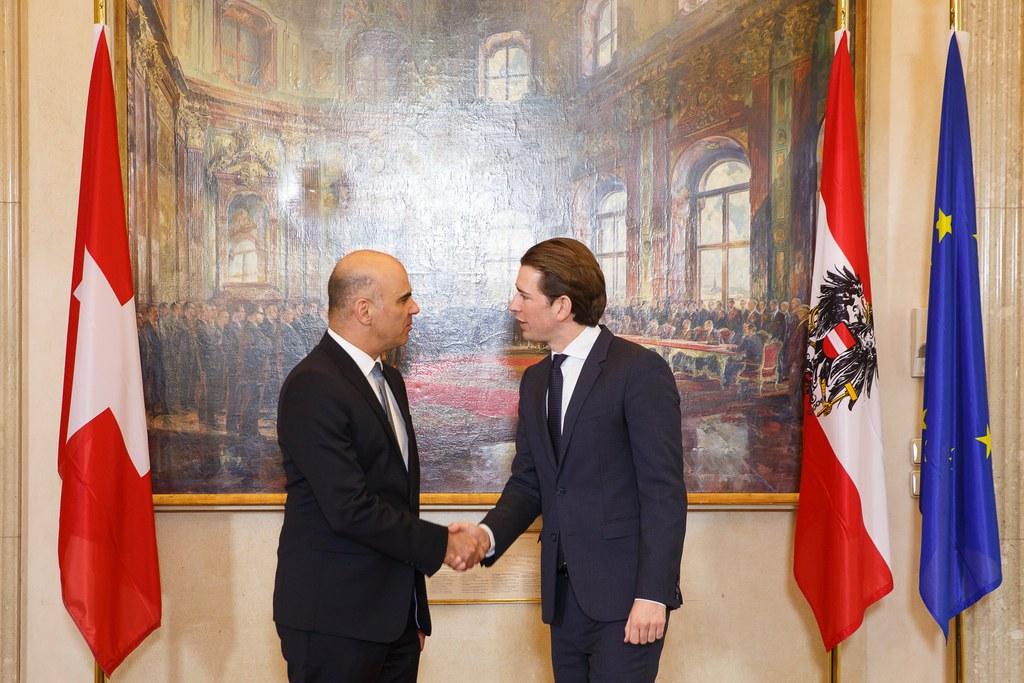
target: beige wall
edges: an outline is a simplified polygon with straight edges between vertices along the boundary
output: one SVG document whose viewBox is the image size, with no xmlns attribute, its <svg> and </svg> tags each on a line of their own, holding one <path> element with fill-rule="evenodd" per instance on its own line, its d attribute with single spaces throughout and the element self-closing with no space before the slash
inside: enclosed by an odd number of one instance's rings
<svg viewBox="0 0 1024 683">
<path fill-rule="evenodd" d="M 843 680 L 935 681 L 949 679 L 948 657 L 939 630 L 929 621 L 916 593 L 918 514 L 908 491 L 908 443 L 917 431 L 921 385 L 909 377 L 909 310 L 925 304 L 928 224 L 931 211 L 940 89 L 945 52 L 947 0 L 869 1 L 866 161 L 873 285 L 882 365 L 895 592 L 869 613 L 865 626 L 843 646 Z M 90 0 L 23 0 L 24 22 L 25 276 L 23 370 L 27 412 L 24 440 L 22 670 L 26 681 L 85 681 L 91 674 L 91 657 L 61 605 L 56 560 L 58 481 L 55 454 L 69 277 L 91 42 Z M 790 576 L 793 511 L 727 511 L 703 509 L 693 512 L 682 568 L 686 605 L 673 615 L 661 673 L 664 681 L 827 680 L 827 663 L 809 612 Z M 283 668 L 270 616 L 270 600 L 279 512 L 160 512 L 157 522 L 164 589 L 164 625 L 127 660 L 116 681 L 283 680 Z M 448 681 L 468 672 L 480 680 L 548 681 L 546 636 L 535 605 L 438 606 L 436 628 L 423 661 L 423 681 Z"/>
</svg>

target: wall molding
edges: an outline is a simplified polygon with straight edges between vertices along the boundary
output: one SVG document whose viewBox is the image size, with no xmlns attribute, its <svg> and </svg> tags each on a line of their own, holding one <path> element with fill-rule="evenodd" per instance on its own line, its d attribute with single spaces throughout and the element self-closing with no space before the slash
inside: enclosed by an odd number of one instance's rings
<svg viewBox="0 0 1024 683">
<path fill-rule="evenodd" d="M 21 593 L 21 504 L 22 470 L 21 466 L 23 421 L 22 404 L 22 317 L 21 280 L 22 245 L 21 232 L 21 87 L 20 0 L 0 0 L 0 332 L 0 474 L 0 622 L 0 683 L 13 683 L 20 680 L 22 598 Z"/>
</svg>

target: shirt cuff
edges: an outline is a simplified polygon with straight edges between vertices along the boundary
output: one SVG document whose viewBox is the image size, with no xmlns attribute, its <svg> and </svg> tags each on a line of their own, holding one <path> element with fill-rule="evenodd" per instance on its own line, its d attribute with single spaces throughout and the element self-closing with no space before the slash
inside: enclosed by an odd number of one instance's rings
<svg viewBox="0 0 1024 683">
<path fill-rule="evenodd" d="M 666 607 L 665 603 L 653 600 L 641 598 L 635 598 L 635 601 L 639 601 L 646 602 L 662 606 L 662 607 Z"/>
<path fill-rule="evenodd" d="M 489 526 L 485 524 L 479 524 L 479 527 L 485 531 L 489 538 L 490 542 L 490 546 L 487 552 L 484 557 L 487 558 L 493 557 L 495 554 L 495 538 L 493 533 Z"/>
</svg>

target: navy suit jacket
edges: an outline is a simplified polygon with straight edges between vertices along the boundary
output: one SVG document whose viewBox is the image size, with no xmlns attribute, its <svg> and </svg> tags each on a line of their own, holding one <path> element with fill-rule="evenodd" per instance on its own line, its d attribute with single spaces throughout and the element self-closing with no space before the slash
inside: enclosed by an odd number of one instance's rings
<svg viewBox="0 0 1024 683">
<path fill-rule="evenodd" d="M 546 397 L 551 356 L 528 368 L 521 381 L 516 452 L 511 475 L 496 506 L 483 519 L 495 535 L 495 555 L 483 562 L 491 565 L 539 515 L 544 515 L 541 542 L 542 618 L 548 624 L 554 616 L 556 560 L 560 546 L 579 605 L 588 616 L 599 621 L 625 621 L 636 597 L 662 602 L 670 609 L 680 606 L 679 575 L 686 517 L 686 493 L 683 478 L 680 400 L 671 370 L 659 355 L 602 330 L 582 369 L 564 417 L 560 457 L 556 459 L 546 426 Z"/>
<path fill-rule="evenodd" d="M 278 435 L 286 477 L 287 499 L 279 544 L 273 608 L 275 622 L 286 627 L 377 642 L 394 642 L 406 628 L 415 593 L 418 626 L 429 635 L 431 630 L 424 576 L 439 570 L 446 552 L 448 528 L 419 519 L 419 468 L 417 448 L 404 382 L 399 372 L 385 363 L 383 373 L 403 415 L 409 439 L 408 471 L 380 402 L 356 362 L 326 333 L 319 344 L 292 370 L 282 387 L 278 409 Z"/>
</svg>

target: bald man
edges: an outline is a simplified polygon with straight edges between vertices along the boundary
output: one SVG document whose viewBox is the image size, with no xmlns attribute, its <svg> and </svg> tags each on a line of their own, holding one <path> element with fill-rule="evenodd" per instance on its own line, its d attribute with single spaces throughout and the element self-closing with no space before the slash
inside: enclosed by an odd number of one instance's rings
<svg viewBox="0 0 1024 683">
<path fill-rule="evenodd" d="M 416 681 L 420 651 L 431 630 L 424 576 L 434 574 L 444 562 L 461 571 L 479 561 L 485 551 L 470 535 L 419 519 L 419 470 L 416 443 L 402 374 L 380 360 L 383 353 L 407 343 L 414 315 L 419 312 L 405 269 L 397 259 L 379 252 L 358 250 L 338 261 L 328 282 L 328 329 L 317 346 L 291 371 L 280 391 L 277 426 L 288 495 L 280 538 L 274 596 L 274 614 L 290 681 Z"/>
</svg>

